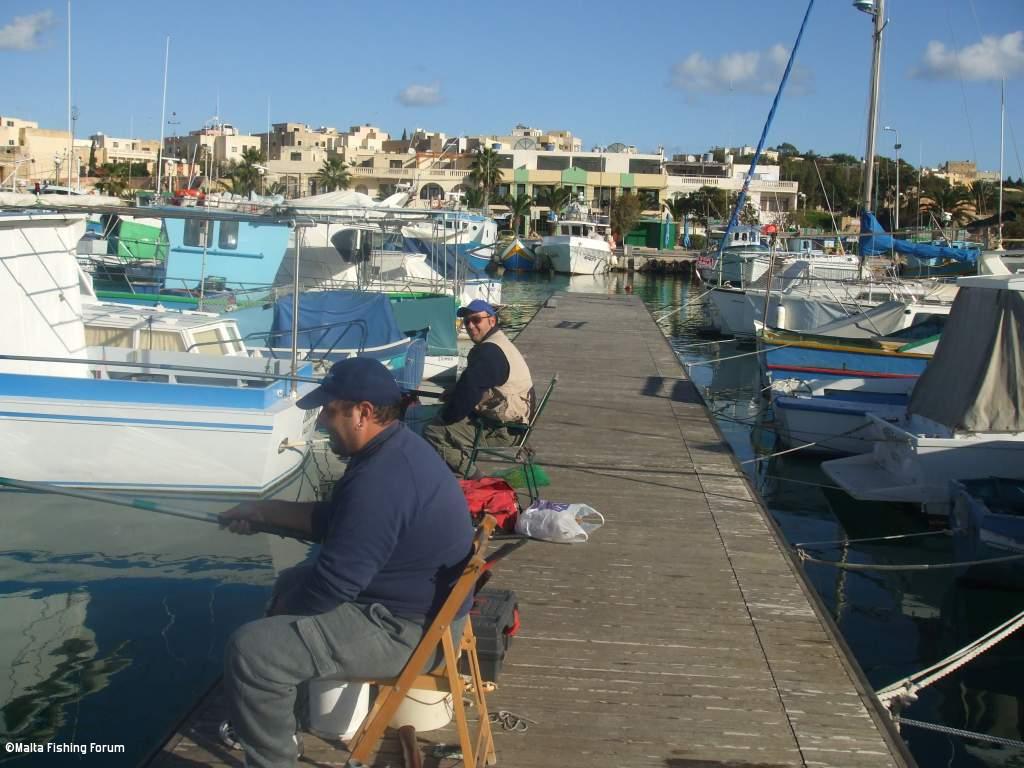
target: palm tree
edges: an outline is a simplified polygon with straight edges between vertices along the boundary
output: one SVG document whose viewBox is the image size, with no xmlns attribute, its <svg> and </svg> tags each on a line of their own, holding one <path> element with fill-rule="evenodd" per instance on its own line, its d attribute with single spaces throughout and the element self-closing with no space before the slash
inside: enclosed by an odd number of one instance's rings
<svg viewBox="0 0 1024 768">
<path fill-rule="evenodd" d="M 963 224 L 971 221 L 974 207 L 970 194 L 964 187 L 951 184 L 944 179 L 926 184 L 921 201 L 921 208 L 926 211 L 937 212 L 941 221 L 947 213 L 955 224 Z"/>
<path fill-rule="evenodd" d="M 484 196 L 483 190 L 477 187 L 470 186 L 465 188 L 463 191 L 464 200 L 467 207 L 473 209 L 479 209 L 483 208 Z"/>
<path fill-rule="evenodd" d="M 469 183 L 481 189 L 483 193 L 482 208 L 486 214 L 491 194 L 495 191 L 503 176 L 498 153 L 494 150 L 489 148 L 481 148 L 474 159 L 467 179 Z"/>
<path fill-rule="evenodd" d="M 558 215 L 566 207 L 572 198 L 572 191 L 566 187 L 551 187 L 543 189 L 541 194 L 538 199 L 539 204 L 547 207 Z"/>
<path fill-rule="evenodd" d="M 268 195 L 287 195 L 287 186 L 282 180 L 277 180 L 267 185 L 265 192 Z"/>
<path fill-rule="evenodd" d="M 227 190 L 235 194 L 246 196 L 256 190 L 260 183 L 261 173 L 252 163 L 243 162 L 231 165 L 221 179 L 222 182 L 229 182 L 221 185 Z"/>
<path fill-rule="evenodd" d="M 325 160 L 323 165 L 316 175 L 317 183 L 327 191 L 348 190 L 351 180 L 351 176 L 345 161 L 337 156 Z"/>
<path fill-rule="evenodd" d="M 516 235 L 521 234 L 519 225 L 525 219 L 529 219 L 530 209 L 534 202 L 532 197 L 524 193 L 514 198 L 509 196 L 502 202 L 510 208 L 510 228 Z"/>
</svg>

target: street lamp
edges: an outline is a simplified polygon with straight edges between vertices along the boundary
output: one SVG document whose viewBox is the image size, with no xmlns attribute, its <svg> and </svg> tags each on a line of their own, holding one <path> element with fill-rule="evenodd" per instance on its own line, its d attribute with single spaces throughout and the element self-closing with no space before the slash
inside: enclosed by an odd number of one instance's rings
<svg viewBox="0 0 1024 768">
<path fill-rule="evenodd" d="M 894 147 L 895 151 L 896 173 L 895 210 L 894 231 L 899 232 L 900 189 L 899 182 L 899 151 L 901 147 L 898 130 L 894 127 L 884 126 L 883 131 L 892 131 L 895 135 L 895 142 Z"/>
</svg>

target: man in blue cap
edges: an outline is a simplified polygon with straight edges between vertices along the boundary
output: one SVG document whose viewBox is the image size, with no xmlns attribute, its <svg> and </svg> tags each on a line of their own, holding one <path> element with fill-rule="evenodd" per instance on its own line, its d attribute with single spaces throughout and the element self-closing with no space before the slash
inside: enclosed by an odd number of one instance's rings
<svg viewBox="0 0 1024 768">
<path fill-rule="evenodd" d="M 335 363 L 317 388 L 296 402 L 301 409 L 321 408 L 317 424 L 329 431 L 331 448 L 349 461 L 328 502 L 257 501 L 241 504 L 224 513 L 233 532 L 250 533 L 249 520 L 300 530 L 322 545 L 313 563 L 281 573 L 267 617 L 248 623 L 234 633 L 226 646 L 224 680 L 233 730 L 246 753 L 247 765 L 267 768 L 295 764 L 296 686 L 319 677 L 355 680 L 397 676 L 465 566 L 474 536 L 467 504 L 458 484 L 433 449 L 398 421 L 401 393 L 391 373 L 377 360 L 356 357 Z M 471 608 L 468 601 L 459 615 L 463 618 Z"/>
<path fill-rule="evenodd" d="M 439 452 L 453 472 L 458 476 L 473 479 L 480 476 L 480 472 L 469 460 L 478 424 L 483 430 L 479 444 L 489 446 L 506 446 L 514 443 L 514 438 L 501 423 L 506 422 L 528 423 L 531 415 L 534 398 L 532 378 L 521 354 L 499 327 L 495 307 L 477 298 L 458 310 L 457 315 L 462 319 L 468 334 L 474 345 L 468 356 L 467 365 L 452 391 L 445 393 L 444 406 L 435 420 L 424 428 L 423 436 Z"/>
</svg>

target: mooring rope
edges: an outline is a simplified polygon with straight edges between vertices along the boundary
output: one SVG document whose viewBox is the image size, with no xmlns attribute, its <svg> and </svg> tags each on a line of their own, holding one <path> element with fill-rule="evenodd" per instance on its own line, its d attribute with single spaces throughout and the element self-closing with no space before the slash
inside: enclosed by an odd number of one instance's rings
<svg viewBox="0 0 1024 768">
<path fill-rule="evenodd" d="M 820 546 L 846 545 L 851 544 L 882 541 L 893 541 L 908 538 L 939 535 L 948 535 L 952 533 L 953 529 L 943 529 L 939 530 L 904 534 L 898 534 L 883 536 L 840 540 L 822 541 L 802 542 L 793 544 L 793 548 L 803 548 Z"/>
<path fill-rule="evenodd" d="M 896 720 L 897 725 L 908 725 L 949 735 L 954 735 L 969 739 L 988 742 L 999 745 L 1019 749 L 1024 749 L 1024 741 L 986 734 L 953 727 L 906 718 L 899 716 Z"/>
<path fill-rule="evenodd" d="M 957 569 L 975 566 L 1018 561 L 1024 558 L 1024 553 L 1015 555 L 1004 556 L 986 559 L 940 563 L 912 564 L 885 564 L 851 563 L 829 560 L 813 557 L 801 549 L 794 549 L 801 561 L 831 566 L 842 570 L 857 571 L 877 571 L 904 572 Z"/>
<path fill-rule="evenodd" d="M 1024 611 L 1015 616 L 974 641 L 927 668 L 893 683 L 877 691 L 875 696 L 895 714 L 901 708 L 917 700 L 917 691 L 947 676 L 1003 640 L 1024 625 Z"/>
<path fill-rule="evenodd" d="M 772 350 L 785 348 L 794 345 L 791 343 L 787 344 L 780 344 L 749 352 L 730 356 L 711 359 L 704 361 L 700 361 L 682 364 L 687 368 L 702 365 L 708 365 L 720 362 L 746 357 L 753 355 L 760 355 Z"/>
</svg>

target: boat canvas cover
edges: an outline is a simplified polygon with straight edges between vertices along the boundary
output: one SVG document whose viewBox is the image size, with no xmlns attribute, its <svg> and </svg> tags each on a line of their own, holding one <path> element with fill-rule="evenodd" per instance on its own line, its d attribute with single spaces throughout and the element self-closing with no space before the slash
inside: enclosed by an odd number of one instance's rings
<svg viewBox="0 0 1024 768">
<path fill-rule="evenodd" d="M 428 328 L 427 345 L 427 353 L 431 355 L 450 356 L 458 354 L 457 343 L 457 327 L 456 306 L 454 298 L 450 296 L 435 296 L 437 297 L 392 298 L 392 308 L 396 321 L 403 332 L 407 333 Z"/>
<path fill-rule="evenodd" d="M 859 240 L 859 251 L 862 256 L 866 255 L 887 254 L 894 252 L 915 257 L 920 260 L 949 259 L 960 261 L 975 262 L 978 255 L 977 251 L 896 239 L 887 234 L 872 212 L 864 212 L 861 217 L 861 236 Z"/>
<path fill-rule="evenodd" d="M 901 329 L 904 317 L 908 310 L 906 301 L 892 300 L 854 315 L 841 318 L 814 329 L 815 335 L 843 338 L 871 338 L 888 335 Z"/>
<path fill-rule="evenodd" d="M 978 432 L 1024 432 L 1024 293 L 1019 291 L 961 286 L 935 354 L 913 391 L 907 413 L 919 415 L 955 430 Z"/>
<path fill-rule="evenodd" d="M 394 343 L 405 338 L 394 317 L 388 297 L 383 294 L 336 290 L 332 291 L 312 291 L 300 295 L 297 346 L 302 349 L 365 349 Z M 293 306 L 292 296 L 287 296 L 275 302 L 270 345 L 274 347 L 290 347 L 292 343 L 292 328 Z"/>
</svg>

